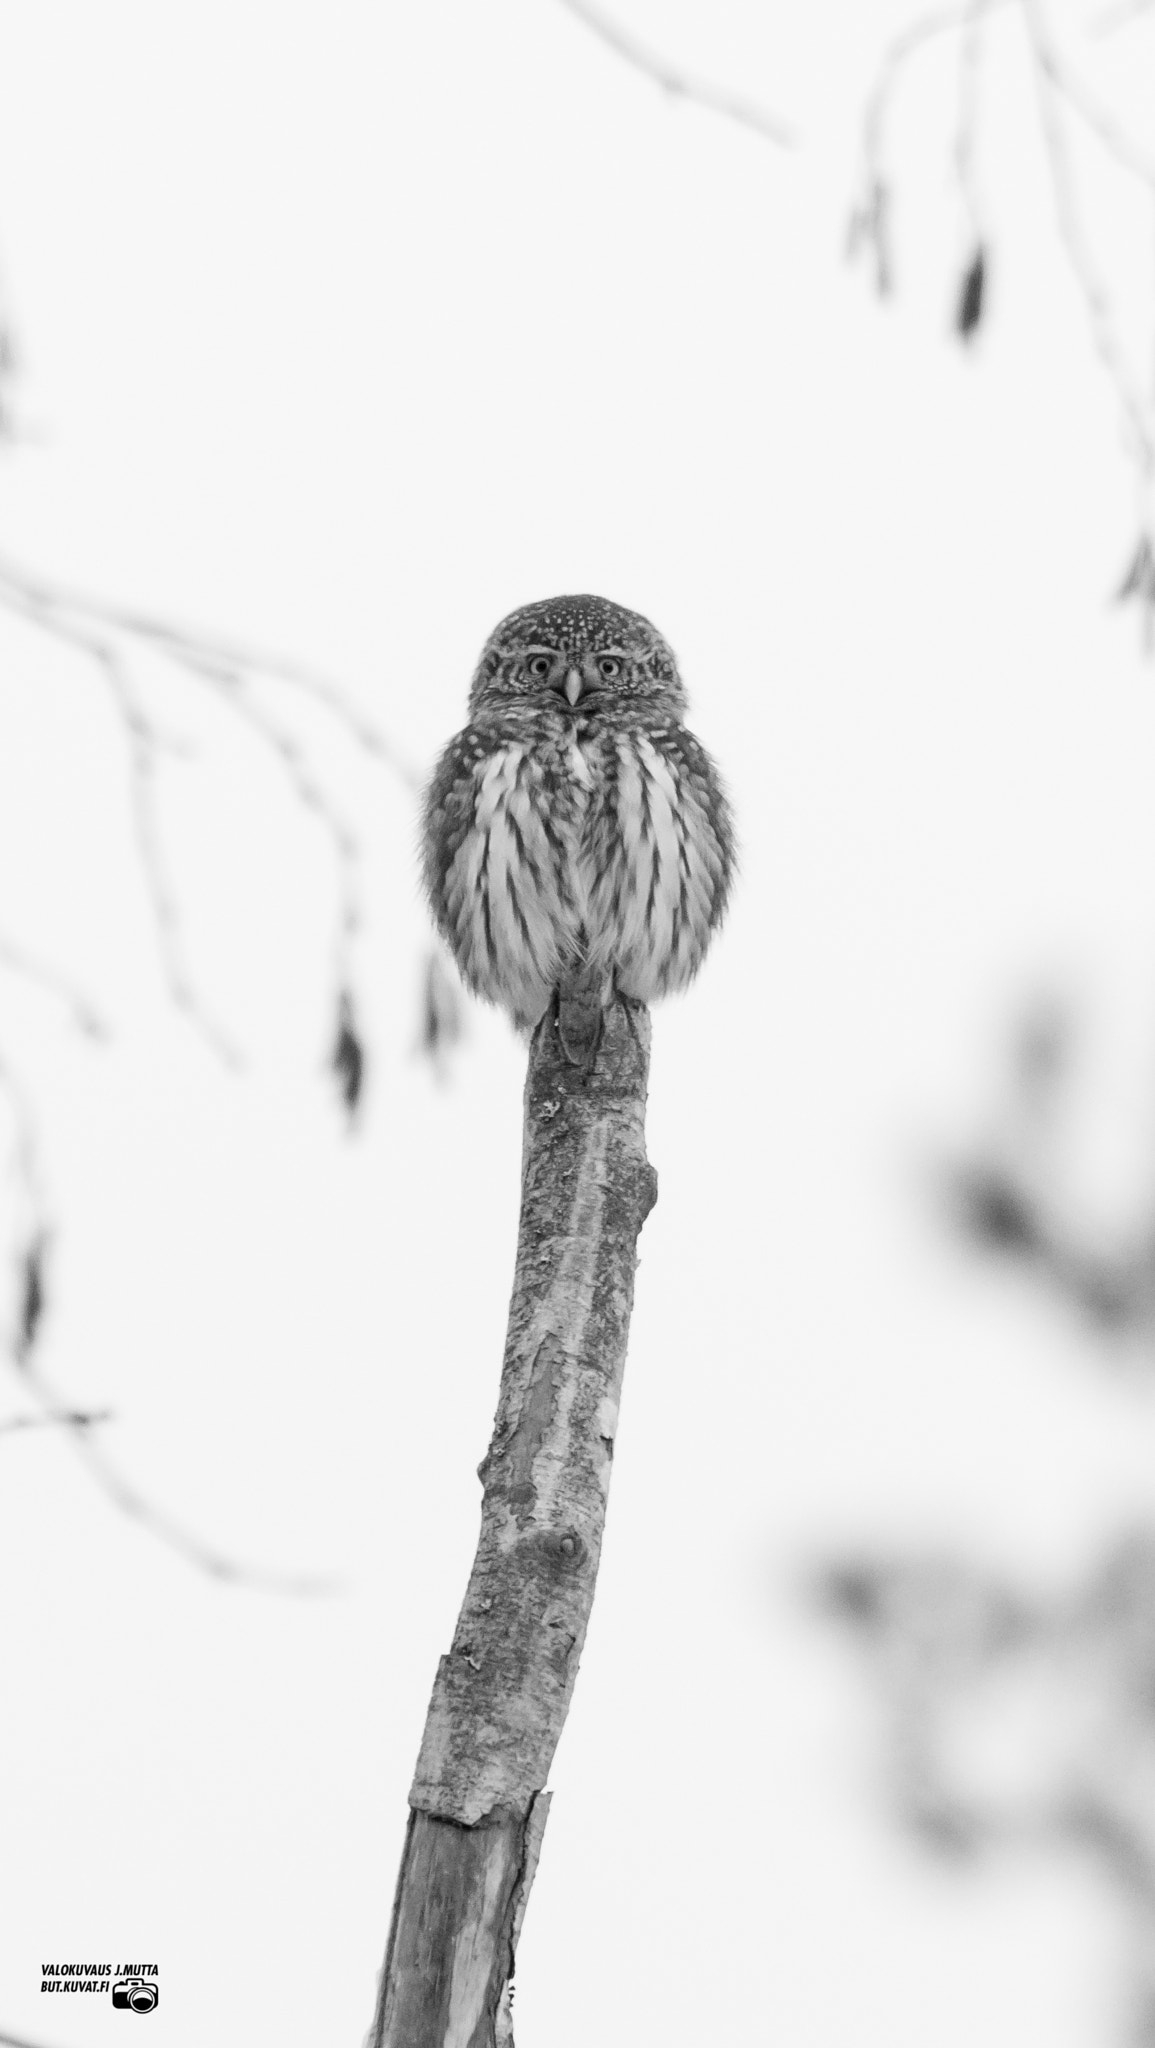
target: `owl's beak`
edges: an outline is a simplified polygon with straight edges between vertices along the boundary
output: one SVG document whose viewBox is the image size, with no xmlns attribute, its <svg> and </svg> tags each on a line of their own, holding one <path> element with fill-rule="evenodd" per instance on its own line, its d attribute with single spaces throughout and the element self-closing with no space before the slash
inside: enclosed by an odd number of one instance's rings
<svg viewBox="0 0 1155 2048">
<path fill-rule="evenodd" d="M 564 694 L 571 707 L 575 706 L 583 691 L 584 685 L 584 680 L 579 670 L 575 667 L 570 667 L 566 674 L 564 685 Z"/>
</svg>

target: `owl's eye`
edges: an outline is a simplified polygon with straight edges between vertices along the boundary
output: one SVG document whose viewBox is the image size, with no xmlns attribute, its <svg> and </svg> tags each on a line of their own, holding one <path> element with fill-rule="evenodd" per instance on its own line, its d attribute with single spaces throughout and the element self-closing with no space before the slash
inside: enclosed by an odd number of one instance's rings
<svg viewBox="0 0 1155 2048">
<path fill-rule="evenodd" d="M 605 655 L 598 658 L 598 670 L 604 680 L 611 681 L 615 679 L 620 675 L 622 667 L 621 660 L 616 657 Z"/>
<path fill-rule="evenodd" d="M 530 658 L 527 664 L 527 669 L 530 676 L 536 679 L 543 679 L 549 675 L 552 663 L 550 657 L 544 654 L 539 654 Z"/>
</svg>

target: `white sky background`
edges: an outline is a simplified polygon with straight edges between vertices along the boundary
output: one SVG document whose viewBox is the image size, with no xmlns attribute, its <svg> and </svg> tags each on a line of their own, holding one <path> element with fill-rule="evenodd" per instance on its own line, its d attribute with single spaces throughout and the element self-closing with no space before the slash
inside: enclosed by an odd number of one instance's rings
<svg viewBox="0 0 1155 2048">
<path fill-rule="evenodd" d="M 1136 616 L 1104 608 L 1135 538 L 1115 410 L 1056 238 L 1026 70 L 1007 22 L 983 142 L 996 249 L 989 325 L 969 355 L 948 334 L 964 231 L 948 170 L 955 76 L 945 47 L 910 73 L 895 119 L 899 303 L 883 309 L 841 255 L 863 94 L 900 6 L 619 3 L 618 15 L 678 59 L 764 99 L 803 131 L 792 155 L 654 90 L 551 0 L 413 5 L 41 1 L 6 11 L 0 84 L 0 242 L 28 368 L 21 409 L 43 436 L 0 462 L 0 545 L 31 571 L 323 662 L 420 765 L 459 725 L 479 645 L 509 607 L 556 591 L 594 589 L 652 615 L 680 653 L 698 730 L 728 771 L 743 836 L 743 877 L 728 930 L 697 989 L 656 1016 L 649 1137 L 662 1194 L 646 1227 L 603 1571 L 517 1970 L 518 2048 L 743 2040 L 783 2047 L 1097 2041 L 1122 1939 L 1105 1898 L 1076 1864 L 1009 1863 L 982 1880 L 935 1871 L 887 1826 L 867 1684 L 847 1646 L 804 1605 L 812 1561 L 863 1542 L 944 1543 L 1045 1589 L 1076 1581 L 1150 1487 L 1151 1399 L 1101 1375 L 1081 1333 L 1043 1299 L 958 1248 L 927 1204 L 927 1163 L 982 1134 L 1014 1005 L 1040 983 L 1085 999 L 1085 1187 L 1101 1224 L 1132 1217 L 1149 1151 L 1155 963 L 1155 669 L 1139 660 Z M 243 1080 L 227 1075 L 167 1003 L 130 832 L 124 738 L 97 670 L 0 614 L 0 930 L 69 968 L 116 1024 L 108 1050 L 79 1042 L 37 993 L 3 978 L 3 1045 L 35 1094 L 58 1234 L 41 1362 L 70 1399 L 117 1411 L 102 1440 L 127 1475 L 210 1542 L 256 1564 L 337 1574 L 345 1590 L 314 1601 L 216 1587 L 115 1513 L 48 1433 L 0 1442 L 5 1687 L 0 2026 L 78 2048 L 126 2025 L 107 2003 L 39 1996 L 43 1960 L 146 1959 L 162 1968 L 154 2044 L 359 2042 L 369 2022 L 424 1708 L 471 1560 L 514 1250 L 523 1054 L 498 1018 L 478 1011 L 446 1087 L 413 1054 L 422 945 L 410 799 L 305 705 L 270 686 L 264 701 L 306 734 L 368 842 L 369 925 L 356 970 L 372 1056 L 365 1127 L 346 1142 L 326 1077 L 333 872 L 326 845 L 258 744 L 192 683 L 145 665 L 150 707 L 195 753 L 165 768 L 160 812 L 198 986 L 250 1055 Z"/>
</svg>

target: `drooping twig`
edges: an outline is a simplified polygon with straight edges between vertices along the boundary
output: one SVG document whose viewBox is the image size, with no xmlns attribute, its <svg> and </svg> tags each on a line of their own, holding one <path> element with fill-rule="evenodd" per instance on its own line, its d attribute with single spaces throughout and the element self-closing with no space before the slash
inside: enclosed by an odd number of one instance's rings
<svg viewBox="0 0 1155 2048">
<path fill-rule="evenodd" d="M 750 129 L 779 146 L 792 147 L 798 139 L 789 124 L 763 106 L 739 94 L 715 86 L 679 68 L 622 29 L 617 22 L 588 0 L 562 0 L 562 4 L 626 62 L 640 71 L 671 96 L 685 99 Z"/>
<path fill-rule="evenodd" d="M 86 1429 L 106 1423 L 115 1419 L 112 1409 L 88 1411 L 75 1409 L 67 1409 L 62 1411 L 36 1414 L 22 1414 L 0 1419 L 0 1436 L 16 1434 L 24 1431 L 56 1427 L 65 1427 Z"/>
<path fill-rule="evenodd" d="M 11 394 L 16 385 L 19 366 L 19 354 L 6 284 L 0 268 L 0 444 L 13 442 L 19 438 L 19 429 Z"/>
<path fill-rule="evenodd" d="M 484 1490 L 480 1542 L 451 1648 L 438 1669 L 410 1799 L 411 1811 L 370 2048 L 508 2048 L 514 1952 L 545 1826 L 547 1776 L 569 1704 L 594 1596 L 633 1295 L 637 1237 L 657 1187 L 643 1147 L 649 1047 L 649 1015 L 619 1002 L 610 1013 L 594 1069 L 588 1079 L 564 1058 L 552 1013 L 533 1037 L 526 1084 L 519 1243 L 494 1437 L 481 1469 Z"/>
<path fill-rule="evenodd" d="M 198 673 L 205 661 L 248 675 L 265 676 L 285 683 L 322 704 L 366 752 L 386 765 L 409 791 L 417 792 L 422 782 L 419 773 L 403 753 L 330 675 L 282 653 L 176 625 L 150 614 L 69 591 L 0 559 L 0 601 L 6 601 L 7 591 L 28 596 L 48 608 L 98 622 L 132 640 L 148 643 L 171 657 L 176 664 Z"/>
<path fill-rule="evenodd" d="M 7 1100 L 12 1128 L 10 1164 L 17 1195 L 16 1308 L 7 1347 L 19 1384 L 38 1403 L 44 1422 L 62 1429 L 70 1445 L 111 1504 L 193 1565 L 219 1581 L 297 1596 L 334 1591 L 334 1580 L 250 1566 L 206 1543 L 126 1480 L 92 1437 L 92 1424 L 107 1419 L 107 1411 L 85 1412 L 63 1398 L 47 1380 L 35 1357 L 46 1305 L 48 1251 L 52 1235 L 51 1214 L 41 1166 L 36 1126 L 28 1090 L 5 1054 L 0 1054 L 0 1093 Z M 14 1418 L 5 1428 L 33 1427 L 34 1418 Z"/>
<path fill-rule="evenodd" d="M 1122 417 L 1131 445 L 1131 453 L 1142 476 L 1150 476 L 1155 463 L 1155 445 L 1144 397 L 1133 376 L 1118 333 L 1110 297 L 1083 226 L 1077 200 L 1066 139 L 1057 104 L 1059 90 L 1052 67 L 1044 58 L 1045 42 L 1040 44 L 1040 18 L 1033 0 L 1021 0 L 1038 59 L 1035 75 L 1043 133 L 1046 145 L 1059 230 L 1086 306 L 1094 344 L 1118 397 Z"/>
<path fill-rule="evenodd" d="M 351 976 L 350 945 L 361 924 L 359 877 L 363 851 L 357 834 L 306 760 L 298 738 L 254 700 L 248 688 L 246 672 L 213 656 L 188 654 L 186 661 L 219 693 L 235 715 L 252 729 L 278 760 L 302 808 L 315 817 L 329 839 L 337 867 L 338 909 L 334 938 L 334 981 L 339 991 L 345 991 Z"/>
<path fill-rule="evenodd" d="M 4 935 L 0 933 L 0 967 L 25 980 L 56 999 L 63 1007 L 73 1027 L 83 1035 L 97 1041 L 106 1042 L 112 1037 L 111 1027 L 103 1015 L 84 993 L 61 972 Z"/>
<path fill-rule="evenodd" d="M 972 0 L 969 17 L 962 29 L 958 71 L 958 103 L 954 155 L 956 183 L 968 218 L 969 256 L 960 283 L 955 316 L 955 329 L 964 342 L 971 342 L 982 324 L 986 305 L 989 261 L 987 232 L 977 170 L 977 137 L 980 101 L 982 33 L 989 0 Z"/>
<path fill-rule="evenodd" d="M 885 49 L 863 111 L 859 197 L 852 210 L 848 232 L 848 254 L 854 256 L 864 243 L 874 254 L 878 296 L 886 297 L 894 287 L 893 252 L 889 234 L 891 185 L 885 162 L 885 136 L 893 95 L 906 65 L 923 47 L 946 35 L 964 32 L 965 70 L 973 87 L 977 65 L 977 38 L 982 13 L 1009 0 L 961 0 L 961 4 L 949 6 L 919 17 L 895 37 Z M 960 114 L 956 137 L 956 168 L 961 148 L 969 167 L 969 144 L 973 132 L 974 98 L 960 83 Z"/>
<path fill-rule="evenodd" d="M 329 837 L 338 869 L 338 906 L 335 924 L 333 974 L 336 1009 L 347 999 L 352 980 L 350 950 L 361 923 L 360 882 L 363 854 L 359 838 L 326 788 L 299 737 L 262 702 L 256 685 L 261 679 L 285 685 L 319 703 L 367 755 L 389 768 L 410 794 L 420 786 L 418 772 L 333 679 L 302 662 L 215 636 L 195 633 L 147 614 L 67 591 L 0 558 L 0 602 L 96 662 L 116 705 L 129 749 L 132 815 L 169 995 L 229 1067 L 243 1064 L 239 1048 L 199 995 L 185 959 L 177 901 L 166 871 L 158 826 L 156 794 L 158 768 L 163 753 L 188 752 L 166 736 L 145 708 L 133 677 L 131 655 L 147 649 L 214 690 L 278 760 L 303 807 L 316 818 Z"/>
<path fill-rule="evenodd" d="M 463 1036 L 464 1028 L 463 1014 L 464 1000 L 461 983 L 443 947 L 439 944 L 430 947 L 422 970 L 420 1026 L 416 1050 L 429 1061 L 438 1080 L 444 1080 L 450 1054 Z"/>
<path fill-rule="evenodd" d="M 337 1580 L 328 1576 L 283 1571 L 247 1563 L 209 1543 L 158 1506 L 124 1476 L 93 1437 L 88 1416 L 71 1414 L 67 1404 L 31 1360 L 22 1362 L 21 1381 L 39 1401 L 46 1420 L 62 1425 L 71 1446 L 105 1496 L 119 1511 L 198 1570 L 217 1581 L 254 1590 L 301 1597 L 327 1595 L 339 1589 Z"/>
<path fill-rule="evenodd" d="M 1155 605 L 1146 557 L 1150 528 L 1149 494 L 1155 481 L 1155 402 L 1148 401 L 1129 358 L 1112 293 L 1083 219 L 1063 115 L 1080 123 L 1114 165 L 1155 195 L 1155 152 L 1125 129 L 1053 39 L 1043 0 L 1015 0 L 1026 36 L 1061 242 L 1084 301 L 1097 353 L 1115 391 L 1140 491 L 1139 539 L 1119 595 L 1142 603 L 1145 641 L 1155 645 Z M 876 290 L 884 296 L 893 288 L 894 264 L 891 238 L 892 188 L 885 160 L 885 135 L 894 88 L 910 57 L 939 37 L 959 34 L 958 109 L 954 153 L 955 179 L 968 220 L 970 245 L 960 273 L 954 319 L 956 333 L 969 342 L 985 317 L 992 244 L 975 174 L 979 37 L 986 16 L 1009 0 L 962 0 L 962 4 L 920 15 L 890 44 L 881 61 L 863 113 L 861 183 L 850 221 L 847 250 L 852 255 L 865 246 L 874 253 Z"/>
<path fill-rule="evenodd" d="M 1115 0 L 1115 4 L 1106 7 L 1091 25 L 1091 33 L 1102 36 L 1108 35 L 1132 23 L 1151 9 L 1154 0 Z"/>
<path fill-rule="evenodd" d="M 104 679 L 119 714 L 129 756 L 131 815 L 168 991 L 174 1006 L 185 1014 L 225 1065 L 238 1070 L 244 1061 L 237 1045 L 201 999 L 184 956 L 179 910 L 163 856 L 156 814 L 156 783 L 159 758 L 169 743 L 145 712 L 121 649 L 108 633 L 76 621 L 66 600 L 58 601 L 36 584 L 23 585 L 0 564 L 0 599 L 54 638 L 90 657 Z"/>
<path fill-rule="evenodd" d="M 1076 69 L 1063 58 L 1052 38 L 1039 0 L 1020 0 L 1036 64 L 1057 92 L 1079 116 L 1121 168 L 1129 172 L 1155 194 L 1155 157 L 1129 134 L 1089 88 Z"/>
</svg>

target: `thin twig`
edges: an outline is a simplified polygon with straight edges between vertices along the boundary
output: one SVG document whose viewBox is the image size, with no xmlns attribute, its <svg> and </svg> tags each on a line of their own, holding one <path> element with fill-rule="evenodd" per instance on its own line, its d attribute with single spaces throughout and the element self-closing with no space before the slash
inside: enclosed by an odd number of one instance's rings
<svg viewBox="0 0 1155 2048">
<path fill-rule="evenodd" d="M 1039 0 L 1021 0 L 1023 14 L 1036 63 L 1054 87 L 1120 166 L 1155 192 L 1155 158 L 1121 128 L 1110 111 L 1100 102 L 1078 74 L 1065 61 L 1052 42 Z"/>
<path fill-rule="evenodd" d="M 1131 23 L 1150 10 L 1154 0 L 1118 0 L 1118 4 L 1106 8 L 1090 26 L 1090 33 L 1097 36 L 1106 36 Z"/>
<path fill-rule="evenodd" d="M 334 944 L 334 973 L 338 990 L 345 990 L 350 979 L 350 944 L 362 925 L 359 880 L 363 851 L 358 835 L 307 764 L 300 742 L 250 696 L 247 673 L 213 656 L 189 652 L 185 658 L 194 671 L 215 689 L 237 717 L 248 725 L 277 757 L 301 805 L 316 817 L 330 840 L 338 872 L 339 907 Z"/>
<path fill-rule="evenodd" d="M 283 1572 L 245 1563 L 203 1541 L 176 1518 L 161 1510 L 120 1473 L 91 1435 L 87 1422 L 76 1420 L 38 1367 L 27 1358 L 21 1368 L 21 1383 L 30 1389 L 47 1418 L 61 1423 L 68 1441 L 107 1499 L 124 1514 L 198 1570 L 217 1581 L 263 1591 L 299 1597 L 327 1595 L 339 1590 L 339 1582 L 331 1577 Z"/>
<path fill-rule="evenodd" d="M 187 1013 L 225 1063 L 235 1068 L 243 1064 L 238 1048 L 198 996 L 184 960 L 177 906 L 165 874 L 155 810 L 156 771 L 160 752 L 176 750 L 144 710 L 125 657 L 125 648 L 150 648 L 199 681 L 209 683 L 277 756 L 304 807 L 316 816 L 330 838 L 338 868 L 338 907 L 333 958 L 339 1000 L 351 983 L 350 948 L 362 922 L 360 877 L 364 853 L 358 836 L 320 782 L 298 737 L 269 713 L 253 694 L 254 678 L 282 682 L 320 702 L 364 751 L 390 768 L 409 793 L 420 788 L 419 773 L 330 677 L 290 658 L 180 628 L 145 613 L 80 596 L 38 579 L 0 558 L 0 601 L 96 661 L 114 696 L 129 743 L 133 817 L 168 985 L 175 1004 Z"/>
<path fill-rule="evenodd" d="M 199 672 L 197 665 L 207 660 L 239 672 L 264 675 L 286 683 L 322 704 L 367 753 L 384 762 L 411 792 L 420 789 L 423 778 L 405 756 L 332 677 L 289 656 L 222 637 L 182 628 L 149 614 L 58 588 L 0 558 L 0 598 L 6 588 L 55 608 L 92 620 L 132 639 L 145 642 L 166 653 L 176 664 Z"/>
<path fill-rule="evenodd" d="M 862 147 L 864 166 L 871 180 L 881 174 L 885 127 L 892 96 L 905 65 L 923 46 L 946 34 L 973 26 L 976 12 L 975 0 L 961 0 L 961 4 L 951 5 L 919 17 L 891 41 L 884 52 L 863 112 Z M 987 0 L 990 7 L 1008 4 L 1008 0 Z"/>
<path fill-rule="evenodd" d="M 48 1209 L 39 1154 L 35 1120 L 29 1091 L 6 1053 L 0 1050 L 0 1089 L 7 1098 L 13 1132 L 10 1155 L 13 1177 L 17 1184 L 19 1206 L 22 1211 L 22 1228 L 28 1237 L 48 1235 Z"/>
<path fill-rule="evenodd" d="M 981 80 L 982 31 L 990 0 L 971 0 L 967 18 L 963 24 L 960 44 L 958 82 L 958 107 L 954 154 L 955 171 L 960 192 L 967 211 L 973 241 L 979 245 L 985 240 L 985 232 L 976 173 L 976 146 Z"/>
<path fill-rule="evenodd" d="M 216 1580 L 291 1595 L 315 1595 L 336 1591 L 336 1580 L 274 1571 L 247 1565 L 203 1542 L 175 1518 L 166 1514 L 122 1476 L 91 1436 L 92 1422 L 107 1419 L 107 1411 L 92 1414 L 77 1410 L 52 1387 L 35 1360 L 35 1345 L 43 1302 L 41 1289 L 43 1257 L 51 1226 L 33 1114 L 28 1093 L 6 1055 L 0 1054 L 0 1086 L 9 1101 L 13 1130 L 11 1157 L 21 1211 L 20 1239 L 25 1246 L 22 1278 L 32 1277 L 34 1299 L 25 1291 L 8 1348 L 19 1383 L 36 1400 L 46 1424 L 59 1426 L 98 1486 L 119 1510 L 198 1569 Z M 17 1418 L 5 1428 L 32 1426 L 31 1419 Z"/>
<path fill-rule="evenodd" d="M 102 674 L 120 716 L 129 754 L 131 811 L 142 869 L 151 906 L 164 975 L 173 1004 L 185 1013 L 224 1064 L 236 1070 L 244 1064 L 238 1047 L 200 998 L 185 961 L 178 906 L 167 875 L 156 816 L 156 775 L 158 760 L 169 744 L 145 713 L 119 647 L 111 637 L 71 619 L 66 599 L 58 603 L 40 586 L 15 584 L 0 564 L 0 598 L 53 637 L 89 656 Z"/>
<path fill-rule="evenodd" d="M 885 168 L 885 134 L 892 97 L 906 64 L 921 48 L 947 34 L 965 31 L 973 59 L 978 59 L 972 38 L 977 38 L 978 16 L 1008 0 L 961 0 L 961 4 L 951 5 L 919 17 L 891 41 L 883 53 L 862 113 L 860 195 L 851 213 L 847 244 L 851 258 L 865 241 L 874 253 L 877 295 L 887 297 L 893 288 L 894 270 L 890 234 L 890 185 Z M 959 161 L 968 157 L 974 106 L 964 104 L 964 93 L 974 78 L 974 64 L 967 62 L 968 50 L 964 43 L 964 63 L 960 83 L 960 110 L 956 141 L 956 164 L 968 203 L 975 197 L 968 164 Z M 977 209 L 972 210 L 978 237 Z"/>
<path fill-rule="evenodd" d="M 59 1001 L 63 1006 L 74 1028 L 85 1036 L 101 1041 L 108 1041 L 112 1035 L 111 1028 L 94 1004 L 70 981 L 59 971 L 0 933 L 0 966 L 34 985 Z"/>
<path fill-rule="evenodd" d="M 1132 455 L 1145 476 L 1155 467 L 1155 445 L 1142 392 L 1135 383 L 1118 335 L 1110 299 L 1084 231 L 1076 199 L 1066 139 L 1057 106 L 1059 90 L 1051 68 L 1044 60 L 1038 38 L 1039 12 L 1034 0 L 1022 0 L 1023 12 L 1038 58 L 1034 72 L 1060 234 L 1083 296 L 1096 349 L 1114 386 L 1132 443 Z"/>
<path fill-rule="evenodd" d="M 114 1411 L 110 1409 L 87 1411 L 74 1409 L 32 1415 L 22 1414 L 0 1420 L 0 1436 L 15 1434 L 23 1431 L 54 1427 L 89 1428 L 114 1420 Z"/>
<path fill-rule="evenodd" d="M 687 100 L 750 129 L 780 147 L 794 147 L 798 136 L 788 123 L 762 105 L 676 68 L 664 57 L 625 32 L 616 21 L 585 0 L 562 0 L 562 4 L 629 65 L 645 74 L 669 95 Z"/>
</svg>

